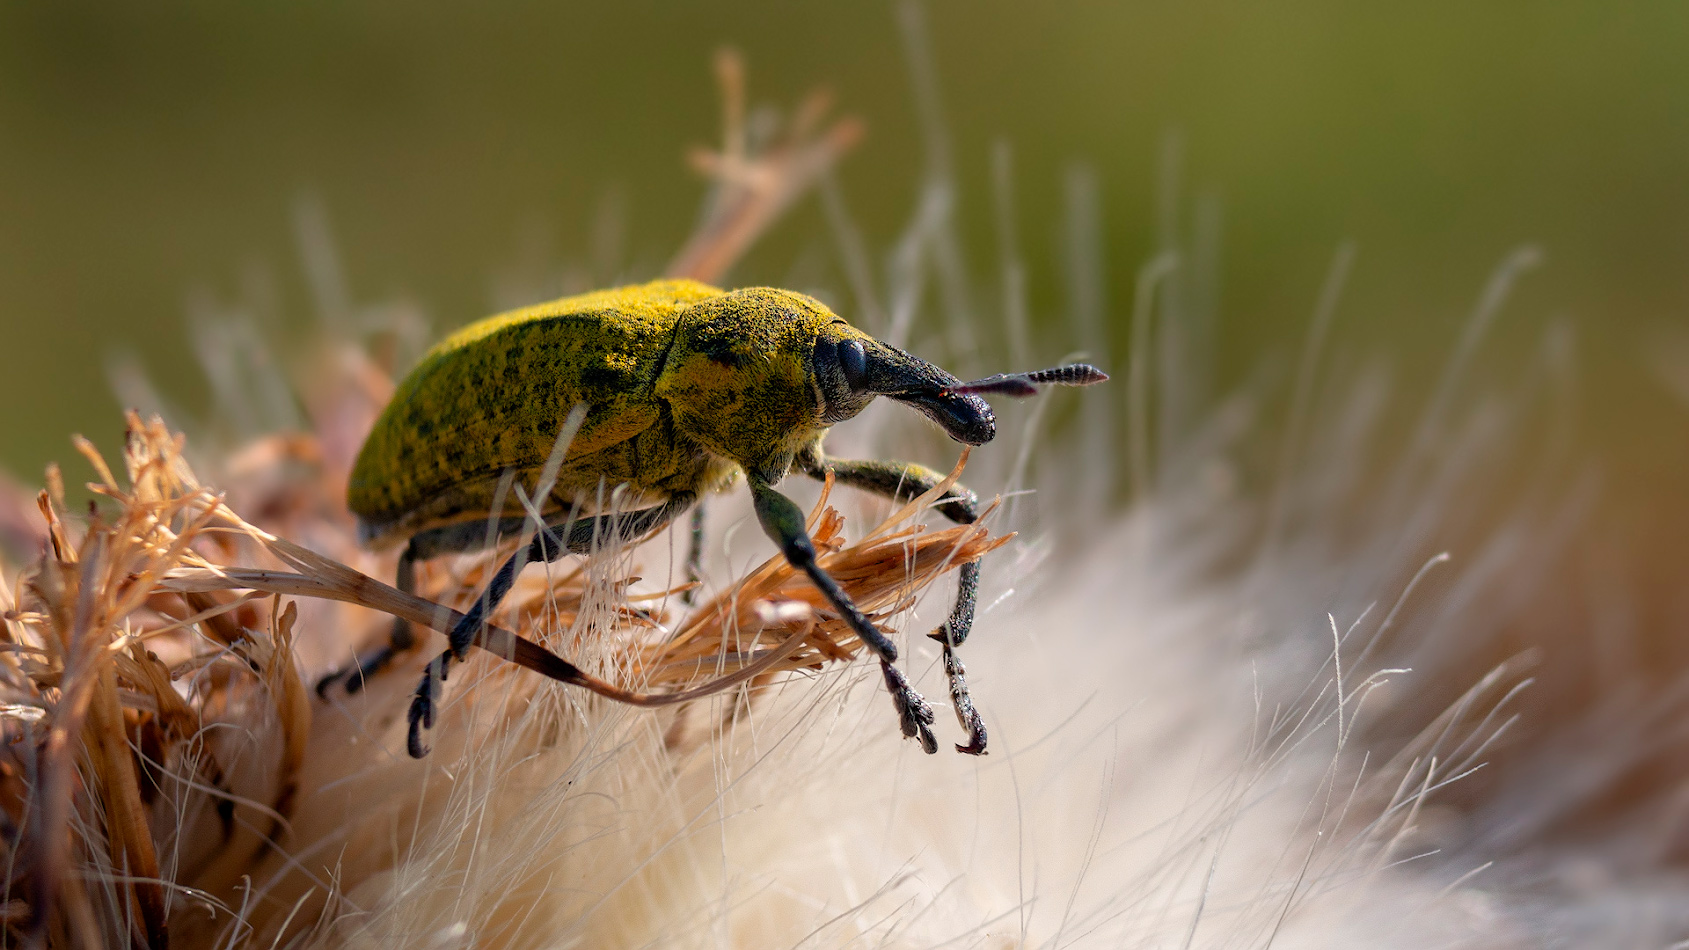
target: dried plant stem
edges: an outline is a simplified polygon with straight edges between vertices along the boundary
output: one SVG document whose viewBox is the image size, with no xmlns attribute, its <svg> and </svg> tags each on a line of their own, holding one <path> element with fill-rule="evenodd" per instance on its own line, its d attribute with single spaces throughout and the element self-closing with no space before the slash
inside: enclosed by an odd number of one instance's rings
<svg viewBox="0 0 1689 950">
<path fill-rule="evenodd" d="M 744 68 L 739 55 L 731 50 L 720 51 L 715 63 L 724 103 L 724 143 L 720 153 L 697 147 L 688 155 L 693 168 L 716 183 L 705 216 L 665 271 L 668 277 L 687 277 L 707 282 L 719 282 L 761 233 L 817 181 L 863 136 L 863 124 L 855 118 L 842 118 L 818 133 L 817 129 L 831 104 L 831 96 L 819 90 L 807 97 L 785 134 L 756 152 L 750 149 L 744 124 Z"/>
</svg>

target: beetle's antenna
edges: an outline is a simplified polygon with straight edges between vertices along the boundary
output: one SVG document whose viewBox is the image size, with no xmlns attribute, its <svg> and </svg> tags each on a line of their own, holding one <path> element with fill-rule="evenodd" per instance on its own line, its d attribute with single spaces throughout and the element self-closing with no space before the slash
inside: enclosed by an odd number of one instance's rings
<svg viewBox="0 0 1689 950">
<path fill-rule="evenodd" d="M 945 394 L 996 394 L 1019 398 L 1032 396 L 1038 393 L 1040 384 L 1049 385 L 1088 386 L 1108 380 L 1109 376 L 1092 364 L 1070 364 L 1029 372 L 1010 374 L 999 374 L 945 388 Z"/>
</svg>

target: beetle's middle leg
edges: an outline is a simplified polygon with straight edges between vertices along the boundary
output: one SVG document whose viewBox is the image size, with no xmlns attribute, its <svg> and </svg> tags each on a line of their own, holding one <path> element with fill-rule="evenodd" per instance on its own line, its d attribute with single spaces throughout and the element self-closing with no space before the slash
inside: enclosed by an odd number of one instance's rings
<svg viewBox="0 0 1689 950">
<path fill-rule="evenodd" d="M 694 505 L 698 496 L 688 492 L 675 492 L 661 505 L 620 515 L 602 515 L 569 522 L 561 533 L 554 526 L 543 526 L 526 548 L 521 548 L 500 566 L 482 593 L 448 634 L 449 648 L 429 664 L 410 707 L 407 748 L 412 757 L 422 758 L 428 751 L 421 743 L 421 728 L 431 728 L 439 686 L 446 678 L 450 662 L 463 659 L 487 616 L 496 609 L 508 593 L 522 567 L 529 563 L 554 561 L 567 553 L 590 554 L 596 544 L 612 538 L 628 542 L 665 525 Z"/>
<path fill-rule="evenodd" d="M 946 621 L 929 636 L 942 645 L 945 670 L 955 715 L 968 737 L 968 743 L 956 746 L 957 751 L 977 755 L 986 752 L 987 735 L 983 720 L 974 706 L 966 684 L 965 669 L 955 650 L 968 638 L 974 618 L 980 567 L 978 560 L 965 563 L 959 568 L 957 595 Z M 935 488 L 946 476 L 919 464 L 887 461 L 829 459 L 822 454 L 819 445 L 813 445 L 794 460 L 799 469 L 811 477 L 823 481 L 831 472 L 836 482 L 870 492 L 898 502 L 905 502 Z M 973 524 L 980 513 L 976 494 L 959 484 L 952 486 L 951 495 L 933 507 L 957 524 Z"/>
<path fill-rule="evenodd" d="M 685 576 L 688 589 L 681 594 L 682 606 L 690 607 L 695 603 L 702 574 L 702 562 L 704 551 L 705 528 L 704 517 L 704 505 L 700 503 L 694 506 L 691 513 L 688 552 L 685 567 Z"/>
<path fill-rule="evenodd" d="M 930 727 L 934 717 L 931 707 L 894 664 L 898 654 L 895 645 L 871 623 L 833 578 L 818 565 L 814 545 L 806 530 L 804 514 L 798 506 L 761 479 L 749 474 L 746 478 L 752 490 L 755 509 L 760 525 L 775 542 L 790 565 L 806 574 L 866 646 L 879 656 L 883 675 L 898 712 L 903 735 L 917 738 L 928 754 L 936 751 L 937 743 Z"/>
</svg>

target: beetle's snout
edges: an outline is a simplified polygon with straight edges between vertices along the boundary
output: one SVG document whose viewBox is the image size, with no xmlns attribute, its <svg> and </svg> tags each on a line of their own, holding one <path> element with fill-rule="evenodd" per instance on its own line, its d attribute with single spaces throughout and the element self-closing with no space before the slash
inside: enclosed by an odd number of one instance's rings
<svg viewBox="0 0 1689 950">
<path fill-rule="evenodd" d="M 935 392 L 913 392 L 894 395 L 893 398 L 915 407 L 943 428 L 952 439 L 968 445 L 980 445 L 991 441 L 996 435 L 995 417 L 992 408 L 979 396 L 940 389 Z"/>
<path fill-rule="evenodd" d="M 992 440 L 996 435 L 995 416 L 989 404 L 977 395 L 944 392 L 938 397 L 937 402 L 939 409 L 938 413 L 929 413 L 946 431 L 954 440 L 970 445 L 980 445 Z"/>
<path fill-rule="evenodd" d="M 980 445 L 992 440 L 996 435 L 995 416 L 990 406 L 977 394 L 960 390 L 964 384 L 953 375 L 918 357 L 886 344 L 872 341 L 865 353 L 863 372 L 866 391 L 886 396 L 917 409 L 945 430 L 952 439 L 970 445 Z"/>
</svg>

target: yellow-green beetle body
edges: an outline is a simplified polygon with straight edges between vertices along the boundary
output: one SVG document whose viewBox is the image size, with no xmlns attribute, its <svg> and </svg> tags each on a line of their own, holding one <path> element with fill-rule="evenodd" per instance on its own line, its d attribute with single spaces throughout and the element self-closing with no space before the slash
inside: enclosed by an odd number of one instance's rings
<svg viewBox="0 0 1689 950">
<path fill-rule="evenodd" d="M 624 485 L 653 497 L 675 491 L 705 492 L 725 488 L 742 466 L 775 481 L 826 428 L 808 357 L 819 338 L 872 340 L 813 299 L 793 292 L 761 288 L 726 292 L 694 281 L 664 280 L 643 285 L 590 293 L 487 318 L 452 334 L 428 353 L 400 386 L 362 448 L 351 476 L 348 500 L 371 544 L 388 547 L 427 529 L 487 519 L 503 472 L 529 487 L 551 453 L 561 422 L 577 403 L 588 409 L 558 472 L 549 507 L 556 511 L 605 487 Z"/>
<path fill-rule="evenodd" d="M 366 441 L 350 476 L 348 500 L 365 540 L 376 548 L 403 543 L 395 585 L 412 591 L 417 560 L 482 547 L 490 537 L 526 530 L 519 505 L 498 505 L 501 482 L 508 477 L 533 492 L 572 411 L 585 407 L 547 498 L 538 500 L 545 523 L 493 576 L 487 589 L 449 634 L 451 648 L 435 660 L 411 704 L 409 750 L 422 756 L 421 729 L 432 724 L 437 684 L 472 643 L 485 615 L 498 605 L 524 563 L 589 551 L 604 532 L 630 539 L 661 527 L 743 473 L 761 525 L 791 565 L 803 572 L 879 660 L 905 732 L 933 752 L 932 709 L 892 664 L 898 651 L 819 565 L 799 508 L 772 487 L 793 470 L 902 500 L 920 494 L 943 480 L 933 469 L 907 463 L 828 459 L 820 447 L 826 428 L 860 413 L 879 394 L 920 410 L 959 442 L 977 446 L 995 437 L 995 416 L 980 394 L 1031 395 L 1040 383 L 1085 385 L 1108 378 L 1092 366 L 1074 365 L 965 383 L 930 363 L 861 332 L 809 296 L 769 287 L 724 291 L 690 280 L 661 281 L 586 294 L 489 318 L 456 332 L 430 351 L 402 383 Z M 969 699 L 956 653 L 972 624 L 979 565 L 969 562 L 961 567 L 957 600 L 946 623 L 931 636 L 942 642 L 954 709 L 970 739 L 959 751 L 984 753 L 985 728 Z M 346 674 L 350 690 L 412 642 L 407 622 L 395 623 L 391 645 L 319 683 L 319 692 Z M 959 486 L 937 509 L 959 523 L 978 517 L 976 497 Z M 624 515 L 597 512 L 592 504 L 613 490 Z M 695 519 L 692 558 L 697 558 L 702 525 Z"/>
</svg>

